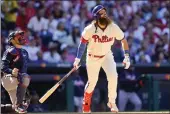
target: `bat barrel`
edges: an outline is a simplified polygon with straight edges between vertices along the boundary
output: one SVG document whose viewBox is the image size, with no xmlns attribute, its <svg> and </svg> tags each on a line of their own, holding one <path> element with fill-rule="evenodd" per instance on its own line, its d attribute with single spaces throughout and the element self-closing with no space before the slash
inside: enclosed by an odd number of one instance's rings
<svg viewBox="0 0 170 114">
<path fill-rule="evenodd" d="M 67 77 L 69 77 L 72 72 L 73 72 L 79 68 L 80 67 L 79 65 L 77 69 L 75 67 L 67 74 L 56 84 L 49 90 L 45 93 L 45 95 L 40 98 L 39 101 L 41 103 L 42 103 L 55 91 L 60 85 L 63 81 L 67 79 Z"/>
</svg>

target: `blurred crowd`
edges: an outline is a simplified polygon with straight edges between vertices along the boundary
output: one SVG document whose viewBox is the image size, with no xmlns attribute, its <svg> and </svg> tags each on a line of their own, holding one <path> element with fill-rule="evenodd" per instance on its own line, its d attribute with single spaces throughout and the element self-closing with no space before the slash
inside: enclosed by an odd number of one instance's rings
<svg viewBox="0 0 170 114">
<path fill-rule="evenodd" d="M 28 52 L 30 61 L 34 62 L 61 63 L 72 63 L 76 55 L 76 51 L 79 44 L 79 42 L 83 28 L 90 23 L 93 19 L 91 12 L 92 9 L 95 5 L 100 4 L 104 5 L 106 7 L 109 17 L 117 24 L 118 24 L 125 34 L 126 39 L 127 38 L 130 48 L 130 55 L 134 63 L 150 63 L 154 62 L 165 63 L 170 61 L 170 6 L 170 1 L 165 0 L 158 0 L 124 1 L 117 1 L 109 0 L 101 1 L 97 0 L 93 1 L 77 0 L 64 1 L 54 0 L 47 0 L 43 1 L 39 0 L 23 0 L 15 1 L 13 0 L 9 1 L 1 1 L 2 8 L 1 17 L 1 44 L 2 42 L 1 50 L 2 54 L 7 47 L 7 39 L 9 32 L 16 30 L 25 30 L 25 37 L 28 41 L 28 45 L 24 47 Z M 113 52 L 116 59 L 120 62 L 122 61 L 123 53 L 120 42 L 116 41 L 114 44 Z"/>
</svg>

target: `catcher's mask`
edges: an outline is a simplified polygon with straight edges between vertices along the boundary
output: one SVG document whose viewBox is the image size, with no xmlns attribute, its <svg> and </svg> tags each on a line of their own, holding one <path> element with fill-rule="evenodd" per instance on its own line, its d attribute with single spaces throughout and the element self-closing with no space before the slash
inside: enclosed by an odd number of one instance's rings
<svg viewBox="0 0 170 114">
<path fill-rule="evenodd" d="M 11 40 L 13 39 L 18 41 L 16 41 L 19 45 L 23 45 L 27 44 L 27 42 L 25 38 L 24 37 L 24 31 L 13 31 L 15 32 L 11 32 L 8 37 L 8 43 L 11 44 Z"/>
</svg>

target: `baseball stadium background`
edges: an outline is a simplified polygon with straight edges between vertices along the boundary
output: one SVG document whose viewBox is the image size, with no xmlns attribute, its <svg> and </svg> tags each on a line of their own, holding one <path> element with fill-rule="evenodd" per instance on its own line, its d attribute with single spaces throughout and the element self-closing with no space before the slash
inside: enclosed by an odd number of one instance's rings
<svg viewBox="0 0 170 114">
<path fill-rule="evenodd" d="M 103 4 L 106 8 L 109 16 L 124 32 L 130 48 L 130 53 L 132 66 L 142 79 L 145 82 L 143 86 L 136 91 L 142 102 L 142 107 L 141 111 L 146 112 L 157 112 L 164 111 L 168 112 L 170 109 L 170 11 L 170 1 L 166 0 L 141 0 L 136 1 L 122 0 L 117 1 L 113 0 L 97 0 L 93 1 L 79 0 L 25 0 L 1 0 L 1 58 L 4 51 L 7 47 L 7 37 L 10 32 L 16 30 L 24 30 L 26 33 L 25 37 L 28 41 L 28 46 L 24 47 L 28 52 L 30 61 L 28 71 L 32 78 L 32 81 L 29 87 L 31 98 L 31 103 L 28 109 L 28 112 L 37 114 L 42 112 L 46 113 L 59 112 L 76 112 L 76 110 L 73 99 L 76 92 L 83 92 L 83 89 L 79 90 L 75 90 L 74 79 L 74 74 L 62 84 L 62 86 L 58 89 L 41 105 L 38 101 L 40 97 L 66 74 L 72 68 L 72 64 L 74 60 L 82 31 L 84 27 L 92 21 L 92 16 L 91 11 L 94 6 L 98 4 Z M 107 101 L 107 83 L 105 73 L 101 70 L 95 93 L 93 96 L 92 111 L 95 112 L 107 112 L 109 111 L 106 105 Z M 123 56 L 123 52 L 121 48 L 121 43 L 116 40 L 112 49 L 117 66 L 119 75 L 124 72 L 122 64 Z M 79 71 L 79 74 L 85 84 L 87 80 L 87 75 L 85 65 L 85 53 L 82 61 L 82 65 Z M 3 105 L 10 104 L 9 98 L 6 91 L 1 87 L 1 106 Z M 134 107 L 129 101 L 125 111 L 132 113 Z M 37 23 L 37 16 L 41 19 Z M 119 87 L 121 83 L 118 83 L 118 90 L 119 92 Z M 8 111 L 6 108 L 1 111 Z"/>
</svg>

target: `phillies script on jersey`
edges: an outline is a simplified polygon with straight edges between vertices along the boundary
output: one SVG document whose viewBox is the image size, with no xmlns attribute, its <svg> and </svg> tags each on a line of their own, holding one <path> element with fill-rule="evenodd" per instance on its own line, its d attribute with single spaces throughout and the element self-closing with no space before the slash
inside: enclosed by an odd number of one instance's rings
<svg viewBox="0 0 170 114">
<path fill-rule="evenodd" d="M 94 40 L 94 42 L 98 42 L 103 43 L 113 41 L 113 37 L 109 38 L 108 39 L 108 35 L 107 37 L 106 35 L 101 37 L 101 38 L 97 35 L 93 35 L 92 37 Z"/>
</svg>

